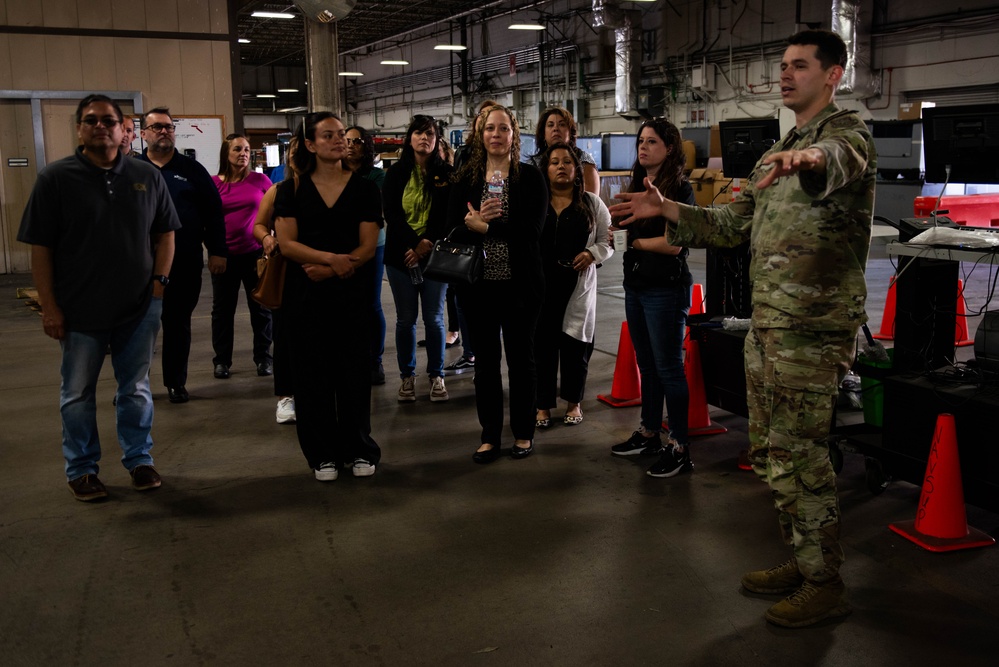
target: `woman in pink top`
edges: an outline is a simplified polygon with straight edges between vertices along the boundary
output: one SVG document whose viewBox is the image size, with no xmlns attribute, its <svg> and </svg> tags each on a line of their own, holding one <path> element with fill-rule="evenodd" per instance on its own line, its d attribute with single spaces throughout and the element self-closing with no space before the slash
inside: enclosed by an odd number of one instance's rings
<svg viewBox="0 0 999 667">
<path fill-rule="evenodd" d="M 234 318 L 241 283 L 246 295 L 253 334 L 253 358 L 258 376 L 271 376 L 273 364 L 270 348 L 272 340 L 272 321 L 271 312 L 249 297 L 257 282 L 256 263 L 263 249 L 253 236 L 254 223 L 261 200 L 272 184 L 267 177 L 250 169 L 250 144 L 242 134 L 230 134 L 221 145 L 218 175 L 213 177 L 222 199 L 229 256 L 225 273 L 212 275 L 213 305 L 211 317 L 214 355 L 213 365 L 221 365 L 228 369 L 232 364 L 234 333 Z"/>
</svg>

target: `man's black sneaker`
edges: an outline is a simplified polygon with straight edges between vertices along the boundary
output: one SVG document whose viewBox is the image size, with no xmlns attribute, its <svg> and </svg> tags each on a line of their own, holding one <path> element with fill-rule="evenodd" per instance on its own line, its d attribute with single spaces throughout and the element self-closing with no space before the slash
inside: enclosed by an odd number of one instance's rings
<svg viewBox="0 0 999 667">
<path fill-rule="evenodd" d="M 660 478 L 668 478 L 673 477 L 684 471 L 691 471 L 693 466 L 690 460 L 688 447 L 681 447 L 675 444 L 671 443 L 662 450 L 660 455 L 660 459 L 646 471 L 649 476 Z"/>
<path fill-rule="evenodd" d="M 611 454 L 619 456 L 652 455 L 658 454 L 662 447 L 662 445 L 659 433 L 655 433 L 648 437 L 643 436 L 640 431 L 635 431 L 629 439 L 624 442 L 611 447 Z"/>
</svg>

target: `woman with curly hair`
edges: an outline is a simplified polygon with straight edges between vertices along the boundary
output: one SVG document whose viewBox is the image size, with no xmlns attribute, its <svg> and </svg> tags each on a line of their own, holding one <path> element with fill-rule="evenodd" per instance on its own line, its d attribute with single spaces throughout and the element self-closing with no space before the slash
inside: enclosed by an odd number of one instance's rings
<svg viewBox="0 0 999 667">
<path fill-rule="evenodd" d="M 534 451 L 536 374 L 533 348 L 536 323 L 545 289 L 539 243 L 549 201 L 544 178 L 534 166 L 520 163 L 520 131 L 512 111 L 496 104 L 481 111 L 482 120 L 472 140 L 470 158 L 456 175 L 448 207 L 448 226 L 464 228 L 464 238 L 481 246 L 485 253 L 483 277 L 474 284 L 462 286 L 457 296 L 465 312 L 476 354 L 475 388 L 477 412 L 482 428 L 479 447 L 472 457 L 476 463 L 491 463 L 499 457 L 504 418 L 504 399 L 501 369 L 501 344 L 505 347 L 510 386 L 510 424 L 515 440 L 510 456 L 524 459 Z"/>
<path fill-rule="evenodd" d="M 530 158 L 533 164 L 543 171 L 542 161 L 549 147 L 557 143 L 567 144 L 573 152 L 578 162 L 582 165 L 581 176 L 584 190 L 599 196 L 600 186 L 600 177 L 593 157 L 589 154 L 576 146 L 576 140 L 578 128 L 573 116 L 569 111 L 561 107 L 553 107 L 544 111 L 541 115 L 536 126 L 535 138 L 536 144 L 536 153 Z"/>
</svg>

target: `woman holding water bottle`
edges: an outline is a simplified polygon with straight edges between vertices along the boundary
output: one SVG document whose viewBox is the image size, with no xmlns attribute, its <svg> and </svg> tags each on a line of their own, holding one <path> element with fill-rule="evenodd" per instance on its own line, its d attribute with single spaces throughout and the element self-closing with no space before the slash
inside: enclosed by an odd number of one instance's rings
<svg viewBox="0 0 999 667">
<path fill-rule="evenodd" d="M 481 245 L 485 254 L 483 277 L 473 285 L 462 285 L 458 295 L 465 312 L 476 354 L 475 392 L 477 412 L 482 430 L 478 450 L 472 455 L 475 463 L 488 464 L 500 456 L 504 414 L 504 403 L 501 367 L 501 345 L 505 348 L 510 386 L 510 423 L 515 441 L 510 453 L 513 459 L 525 458 L 534 451 L 536 375 L 533 347 L 535 329 L 544 293 L 544 274 L 541 261 L 540 238 L 548 207 L 547 186 L 541 172 L 531 165 L 520 163 L 520 138 L 518 125 L 510 109 L 495 104 L 482 110 L 472 142 L 470 158 L 457 173 L 448 208 L 448 225 L 465 227 L 461 239 Z"/>
<path fill-rule="evenodd" d="M 387 173 L 382 193 L 386 229 L 385 266 L 396 307 L 395 337 L 401 384 L 398 394 L 399 402 L 414 402 L 416 398 L 415 380 L 416 362 L 416 323 L 420 302 L 426 332 L 427 372 L 430 383 L 430 402 L 443 402 L 449 399 L 443 376 L 445 341 L 444 306 L 447 283 L 422 278 L 422 268 L 435 240 L 445 236 L 451 168 L 442 158 L 438 147 L 442 128 L 432 116 L 416 115 L 408 128 L 399 162 L 392 166 Z"/>
</svg>

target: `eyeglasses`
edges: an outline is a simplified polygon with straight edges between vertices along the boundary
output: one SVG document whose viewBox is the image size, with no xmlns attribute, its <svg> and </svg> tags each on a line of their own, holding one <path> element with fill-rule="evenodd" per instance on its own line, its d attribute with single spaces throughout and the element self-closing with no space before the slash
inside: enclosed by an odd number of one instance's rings
<svg viewBox="0 0 999 667">
<path fill-rule="evenodd" d="M 360 146 L 364 144 L 364 140 L 361 138 L 347 138 L 345 139 L 347 146 L 351 145 Z"/>
<path fill-rule="evenodd" d="M 99 118 L 92 116 L 82 118 L 81 123 L 90 127 L 94 127 L 100 124 L 109 129 L 113 128 L 118 125 L 120 121 L 115 118 L 110 116 Z"/>
<path fill-rule="evenodd" d="M 163 132 L 172 133 L 176 130 L 176 126 L 172 124 L 163 124 L 157 123 L 147 126 L 143 129 L 152 130 L 155 133 L 159 133 Z"/>
<path fill-rule="evenodd" d="M 557 260 L 557 264 L 562 267 L 573 269 L 574 267 L 574 260 L 565 260 L 561 259 Z"/>
</svg>

